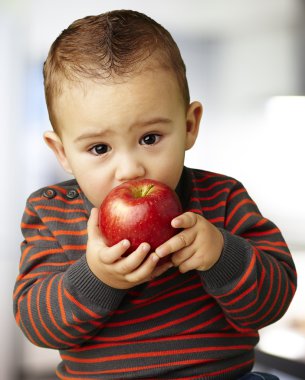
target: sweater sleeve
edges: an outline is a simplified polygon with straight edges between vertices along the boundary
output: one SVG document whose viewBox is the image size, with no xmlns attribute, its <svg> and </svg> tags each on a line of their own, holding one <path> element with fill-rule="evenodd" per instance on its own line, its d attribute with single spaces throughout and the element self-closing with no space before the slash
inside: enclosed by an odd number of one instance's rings
<svg viewBox="0 0 305 380">
<path fill-rule="evenodd" d="M 62 349 L 74 347 L 91 338 L 95 334 L 97 329 L 101 329 L 105 321 L 116 309 L 125 295 L 125 291 L 114 289 L 101 282 L 89 269 L 84 252 L 77 247 L 73 248 L 61 245 L 55 237 L 54 231 L 50 230 L 46 222 L 50 217 L 41 217 L 33 203 L 29 199 L 22 220 L 22 229 L 24 240 L 21 245 L 22 251 L 19 272 L 15 285 L 13 302 L 16 321 L 28 339 L 33 343 L 39 346 L 57 349 Z M 57 230 L 57 235 L 64 232 L 61 230 Z M 72 232 L 66 230 L 67 234 Z"/>
<path fill-rule="evenodd" d="M 296 270 L 289 250 L 278 228 L 270 221 L 262 216 L 256 205 L 242 185 L 237 181 L 229 193 L 227 199 L 224 226 L 221 230 L 224 238 L 224 248 L 220 259 L 210 270 L 200 273 L 204 286 L 209 294 L 213 296 L 224 312 L 228 321 L 235 329 L 244 331 L 257 330 L 278 320 L 284 315 L 292 299 L 296 289 Z"/>
</svg>

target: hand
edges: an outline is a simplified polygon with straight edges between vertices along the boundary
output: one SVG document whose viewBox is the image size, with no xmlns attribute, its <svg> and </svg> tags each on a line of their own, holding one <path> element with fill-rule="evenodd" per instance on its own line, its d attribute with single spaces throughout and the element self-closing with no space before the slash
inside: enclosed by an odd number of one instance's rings
<svg viewBox="0 0 305 380">
<path fill-rule="evenodd" d="M 119 289 L 127 289 L 148 281 L 155 277 L 159 276 L 172 266 L 171 262 L 157 266 L 159 258 L 154 252 L 149 254 L 150 248 L 149 243 L 143 243 L 133 252 L 126 257 L 122 257 L 131 244 L 128 240 L 124 240 L 109 248 L 105 243 L 98 227 L 98 210 L 93 208 L 87 225 L 88 233 L 88 239 L 86 255 L 88 265 L 91 271 L 102 281 L 109 286 Z"/>
<path fill-rule="evenodd" d="M 184 229 L 183 230 L 156 249 L 156 254 L 161 258 L 171 254 L 171 260 L 174 265 L 179 267 L 181 274 L 193 269 L 205 271 L 211 268 L 219 259 L 223 249 L 224 243 L 222 234 L 217 227 L 216 227 L 203 217 L 192 212 L 187 212 L 173 219 L 171 223 L 174 228 Z"/>
</svg>

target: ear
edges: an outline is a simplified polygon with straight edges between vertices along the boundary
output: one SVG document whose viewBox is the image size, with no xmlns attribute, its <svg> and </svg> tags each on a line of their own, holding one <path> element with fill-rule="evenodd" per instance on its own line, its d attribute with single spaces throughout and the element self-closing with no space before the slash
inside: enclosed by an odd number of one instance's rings
<svg viewBox="0 0 305 380">
<path fill-rule="evenodd" d="M 196 101 L 190 104 L 187 112 L 186 121 L 186 142 L 185 149 L 188 150 L 194 146 L 192 145 L 194 145 L 198 135 L 201 118 L 203 112 L 203 108 L 200 102 Z"/>
<path fill-rule="evenodd" d="M 46 143 L 49 147 L 54 153 L 56 157 L 60 164 L 67 173 L 72 174 L 72 170 L 68 161 L 62 141 L 58 135 L 55 132 L 51 131 L 46 131 L 43 136 Z"/>
</svg>

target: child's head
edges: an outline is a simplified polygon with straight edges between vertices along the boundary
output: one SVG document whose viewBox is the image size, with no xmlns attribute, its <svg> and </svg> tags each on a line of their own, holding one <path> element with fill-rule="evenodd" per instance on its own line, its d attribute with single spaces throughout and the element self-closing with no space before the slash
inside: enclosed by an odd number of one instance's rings
<svg viewBox="0 0 305 380">
<path fill-rule="evenodd" d="M 56 119 L 56 100 L 64 91 L 68 81 L 70 85 L 76 85 L 85 80 L 90 80 L 107 83 L 121 81 L 140 72 L 146 65 L 151 63 L 172 72 L 176 76 L 186 108 L 190 100 L 185 66 L 177 46 L 170 33 L 154 20 L 139 12 L 126 10 L 118 10 L 95 16 L 89 16 L 74 22 L 58 36 L 52 45 L 44 67 L 44 78 L 46 99 L 51 122 L 55 131 L 61 132 Z"/>
<path fill-rule="evenodd" d="M 160 180 L 175 189 L 183 167 L 185 150 L 190 148 L 195 142 L 202 110 L 199 102 L 189 103 L 189 94 L 184 64 L 177 46 L 169 33 L 161 26 L 146 16 L 137 12 L 123 10 L 89 17 L 76 21 L 57 38 L 51 48 L 44 66 L 45 90 L 48 109 L 54 132 L 45 133 L 45 140 L 55 153 L 65 170 L 73 174 L 86 195 L 95 206 L 99 205 L 109 190 L 123 181 L 144 177 Z"/>
</svg>

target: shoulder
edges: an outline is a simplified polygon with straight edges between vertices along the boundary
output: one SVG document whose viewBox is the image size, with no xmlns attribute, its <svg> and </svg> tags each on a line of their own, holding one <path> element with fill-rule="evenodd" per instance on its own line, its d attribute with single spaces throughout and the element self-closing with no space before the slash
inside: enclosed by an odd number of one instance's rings
<svg viewBox="0 0 305 380">
<path fill-rule="evenodd" d="M 49 201 L 53 200 L 54 201 L 71 201 L 75 200 L 80 197 L 81 193 L 80 187 L 75 179 L 72 179 L 67 181 L 61 182 L 56 184 L 43 187 L 33 192 L 28 198 L 28 202 L 33 203 Z"/>
<path fill-rule="evenodd" d="M 226 186 L 233 187 L 240 183 L 238 180 L 230 176 L 223 174 L 209 171 L 200 169 L 188 168 L 186 168 L 188 174 L 188 178 L 191 180 L 194 187 L 201 187 L 201 185 L 205 187 L 210 185 L 219 186 Z"/>
</svg>

